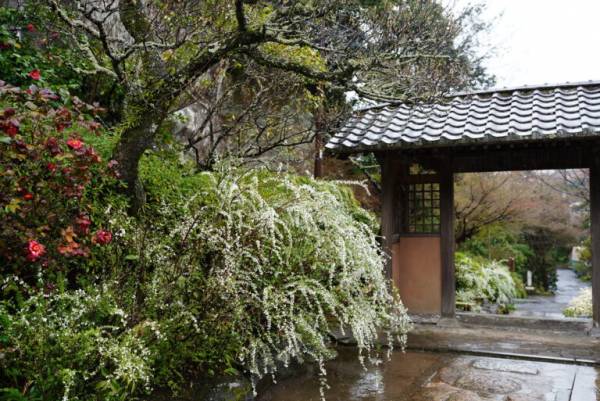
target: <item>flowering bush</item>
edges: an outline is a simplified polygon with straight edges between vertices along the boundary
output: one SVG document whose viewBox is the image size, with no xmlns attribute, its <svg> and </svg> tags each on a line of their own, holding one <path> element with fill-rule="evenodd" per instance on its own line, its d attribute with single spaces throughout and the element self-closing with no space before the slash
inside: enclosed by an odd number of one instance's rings
<svg viewBox="0 0 600 401">
<path fill-rule="evenodd" d="M 507 305 L 518 295 L 517 288 L 513 277 L 506 266 L 497 261 L 492 261 L 480 258 L 469 256 L 468 254 L 457 252 L 455 255 L 455 260 L 457 283 L 457 290 L 456 295 L 457 301 L 472 304 L 480 303 L 485 301 L 502 305 Z"/>
<path fill-rule="evenodd" d="M 257 379 L 295 361 L 316 361 L 322 369 L 325 360 L 333 355 L 328 338 L 333 329 L 349 330 L 355 337 L 362 354 L 372 350 L 380 329 L 389 332 L 389 340 L 404 342 L 409 323 L 405 310 L 400 301 L 389 289 L 389 283 L 383 272 L 384 259 L 371 226 L 375 219 L 356 205 L 348 190 L 335 184 L 264 171 L 247 171 L 222 165 L 217 172 L 196 175 L 196 196 L 182 200 L 179 207 L 169 203 L 152 212 L 151 219 L 140 223 L 111 213 L 112 228 L 123 258 L 114 265 L 129 265 L 128 271 L 138 273 L 131 281 L 135 289 L 127 293 L 143 293 L 143 312 L 148 319 L 160 322 L 163 341 L 156 344 L 158 359 L 157 383 L 181 383 L 183 370 L 192 376 L 201 372 L 243 371 Z M 128 279 L 120 275 L 115 281 L 123 283 Z"/>
<path fill-rule="evenodd" d="M 155 192 L 152 197 L 156 202 L 139 219 L 130 218 L 121 207 L 109 203 L 98 218 L 105 223 L 97 230 L 92 221 L 66 209 L 64 221 L 77 233 L 87 231 L 85 246 L 96 249 L 94 254 L 105 267 L 94 272 L 102 290 L 68 290 L 61 292 L 22 291 L 35 294 L 15 307 L 11 302 L 0 308 L 0 370 L 9 374 L 0 378 L 4 393 L 19 399 L 110 400 L 129 399 L 166 387 L 176 390 L 193 381 L 197 389 L 211 375 L 245 373 L 255 381 L 295 361 L 314 362 L 322 369 L 323 390 L 326 386 L 324 361 L 334 355 L 328 335 L 335 329 L 347 330 L 357 339 L 361 361 L 374 350 L 380 329 L 388 333 L 388 339 L 403 344 L 410 325 L 406 312 L 383 273 L 384 258 L 376 240 L 373 217 L 359 207 L 348 189 L 335 184 L 261 170 L 248 171 L 221 165 L 216 172 L 188 176 L 191 196 L 176 201 L 172 190 L 166 202 Z M 26 254 L 12 261 L 25 266 L 43 263 L 52 254 L 62 258 L 57 242 L 44 235 L 15 249 Z M 0 288 L 31 286 L 14 274 L 3 279 Z M 64 152 L 76 152 L 66 143 L 73 135 L 66 135 L 59 144 Z M 74 256 L 85 266 L 91 259 Z M 153 169 L 154 174 L 164 174 L 165 169 Z"/>
<path fill-rule="evenodd" d="M 73 276 L 82 265 L 80 259 L 89 257 L 94 247 L 109 244 L 111 234 L 93 221 L 92 216 L 95 212 L 93 197 L 107 185 L 114 185 L 114 176 L 92 146 L 86 144 L 84 136 L 100 135 L 100 125 L 92 117 L 99 111 L 97 107 L 85 104 L 76 98 L 60 98 L 53 91 L 32 86 L 23 90 L 0 81 L 0 275 L 15 274 L 29 282 L 41 282 L 50 274 L 60 273 Z"/>
<path fill-rule="evenodd" d="M 98 291 L 77 291 L 47 296 L 38 293 L 26 300 L 18 312 L 12 313 L 0 304 L 0 354 L 0 369 L 3 373 L 2 383 L 4 388 L 0 389 L 0 399 L 31 400 L 122 400 L 125 394 L 149 392 L 152 378 L 152 361 L 146 342 L 157 334 L 145 328 L 152 326 L 148 323 L 134 327 L 128 326 L 128 317 L 109 294 Z"/>
<path fill-rule="evenodd" d="M 578 317 L 591 318 L 593 314 L 592 307 L 592 292 L 591 288 L 583 288 L 575 298 L 570 301 L 569 305 L 563 312 L 564 315 L 568 317 Z"/>
<path fill-rule="evenodd" d="M 21 4 L 17 7 L 0 7 L 0 70 L 3 74 L 0 78 L 19 86 L 27 86 L 33 83 L 43 83 L 55 89 L 62 88 L 76 91 L 82 84 L 84 75 L 79 73 L 87 68 L 85 56 L 72 47 L 68 45 L 67 36 L 55 29 L 57 25 L 51 22 L 56 17 L 43 2 L 34 2 L 28 1 Z"/>
</svg>

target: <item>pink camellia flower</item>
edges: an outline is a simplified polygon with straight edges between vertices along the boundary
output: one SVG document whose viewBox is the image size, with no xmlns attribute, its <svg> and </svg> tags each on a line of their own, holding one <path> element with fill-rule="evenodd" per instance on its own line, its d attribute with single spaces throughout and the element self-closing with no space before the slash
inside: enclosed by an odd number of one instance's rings
<svg viewBox="0 0 600 401">
<path fill-rule="evenodd" d="M 106 245 L 112 241 L 112 234 L 110 231 L 102 230 L 98 230 L 96 233 L 95 238 L 95 242 L 102 245 Z"/>
<path fill-rule="evenodd" d="M 27 248 L 27 260 L 33 262 L 35 261 L 45 254 L 45 246 L 38 242 L 34 240 L 30 240 L 28 243 Z"/>
<path fill-rule="evenodd" d="M 67 140 L 67 144 L 71 149 L 78 150 L 82 148 L 84 144 L 83 141 L 80 140 L 75 138 L 70 138 L 72 139 Z"/>
<path fill-rule="evenodd" d="M 41 79 L 41 75 L 40 70 L 36 69 L 30 71 L 28 75 L 31 79 L 36 80 L 36 81 Z"/>
</svg>

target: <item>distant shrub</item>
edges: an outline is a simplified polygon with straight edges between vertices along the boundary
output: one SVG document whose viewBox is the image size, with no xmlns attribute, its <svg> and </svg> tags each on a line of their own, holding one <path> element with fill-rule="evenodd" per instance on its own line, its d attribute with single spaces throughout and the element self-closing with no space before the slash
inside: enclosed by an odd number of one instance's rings
<svg viewBox="0 0 600 401">
<path fill-rule="evenodd" d="M 591 288 L 583 288 L 579 293 L 574 299 L 570 301 L 569 305 L 563 312 L 564 315 L 568 317 L 592 317 L 593 313 L 592 308 L 592 292 Z"/>
<path fill-rule="evenodd" d="M 512 299 L 516 298 L 519 294 L 515 280 L 506 266 L 497 261 L 493 261 L 478 257 L 469 256 L 468 254 L 457 252 L 455 256 L 457 287 L 456 297 L 458 302 L 477 304 L 485 301 L 502 305 L 510 304 Z"/>
<path fill-rule="evenodd" d="M 580 260 L 572 263 L 572 267 L 579 278 L 585 281 L 590 281 L 592 276 L 591 253 L 591 237 L 588 236 L 580 245 L 581 249 L 580 254 Z"/>
</svg>

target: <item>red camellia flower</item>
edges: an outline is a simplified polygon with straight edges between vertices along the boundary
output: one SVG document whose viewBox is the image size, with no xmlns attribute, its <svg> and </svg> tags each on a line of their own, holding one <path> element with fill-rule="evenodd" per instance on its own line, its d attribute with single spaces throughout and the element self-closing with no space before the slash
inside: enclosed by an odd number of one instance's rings
<svg viewBox="0 0 600 401">
<path fill-rule="evenodd" d="M 71 149 L 78 150 L 82 148 L 84 144 L 83 141 L 80 140 L 75 138 L 72 138 L 67 141 L 67 144 Z"/>
<path fill-rule="evenodd" d="M 38 242 L 34 240 L 30 240 L 28 243 L 27 248 L 27 260 L 33 262 L 40 258 L 41 256 L 45 254 L 45 249 L 44 245 L 43 245 Z"/>
<path fill-rule="evenodd" d="M 36 30 L 35 26 L 31 23 L 27 24 L 26 27 L 27 31 L 31 32 L 35 32 Z"/>
<path fill-rule="evenodd" d="M 57 167 L 58 166 L 54 163 L 50 162 L 47 164 L 47 168 L 51 173 L 52 171 L 52 173 L 56 171 Z"/>
<path fill-rule="evenodd" d="M 29 193 L 25 193 L 23 196 L 23 199 L 26 200 L 32 200 L 33 198 L 33 194 Z"/>
<path fill-rule="evenodd" d="M 106 245 L 112 241 L 112 234 L 110 231 L 102 230 L 98 230 L 96 233 L 95 238 L 95 242 L 102 245 Z"/>
<path fill-rule="evenodd" d="M 30 72 L 29 73 L 28 75 L 31 79 L 36 80 L 36 81 L 41 79 L 41 74 L 39 70 L 37 69 L 35 69 Z"/>
</svg>

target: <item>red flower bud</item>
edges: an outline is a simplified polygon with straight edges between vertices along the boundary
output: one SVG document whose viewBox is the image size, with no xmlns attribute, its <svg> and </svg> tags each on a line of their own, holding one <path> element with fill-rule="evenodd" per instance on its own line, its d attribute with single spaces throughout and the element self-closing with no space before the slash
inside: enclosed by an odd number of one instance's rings
<svg viewBox="0 0 600 401">
<path fill-rule="evenodd" d="M 4 125 L 3 128 L 4 132 L 9 136 L 13 138 L 18 134 L 19 130 L 18 126 L 9 121 L 9 122 Z"/>
<path fill-rule="evenodd" d="M 48 150 L 49 150 L 51 154 L 55 156 L 61 152 L 58 142 L 58 141 L 55 137 L 51 137 L 49 138 L 48 138 L 45 145 Z"/>
<path fill-rule="evenodd" d="M 25 193 L 23 196 L 23 199 L 26 200 L 32 200 L 33 198 L 33 194 L 29 193 Z"/>
<path fill-rule="evenodd" d="M 91 221 L 88 216 L 84 215 L 85 214 L 80 214 L 76 219 L 76 223 L 79 230 L 82 234 L 88 234 L 90 226 L 91 226 Z"/>
<path fill-rule="evenodd" d="M 31 32 L 35 32 L 36 30 L 35 26 L 31 23 L 27 24 L 26 27 L 27 31 Z"/>
<path fill-rule="evenodd" d="M 16 115 L 16 110 L 10 106 L 3 111 L 3 115 L 5 119 L 6 118 L 13 116 L 15 113 Z"/>
</svg>

